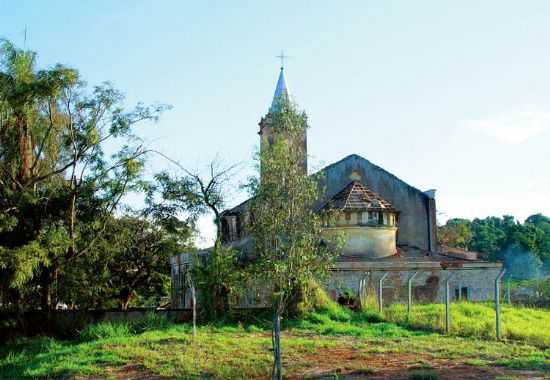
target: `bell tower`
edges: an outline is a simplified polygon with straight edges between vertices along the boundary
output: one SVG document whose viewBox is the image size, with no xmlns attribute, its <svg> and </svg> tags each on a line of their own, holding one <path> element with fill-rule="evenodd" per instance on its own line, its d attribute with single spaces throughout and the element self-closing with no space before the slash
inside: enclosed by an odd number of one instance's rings
<svg viewBox="0 0 550 380">
<path fill-rule="evenodd" d="M 284 55 L 281 53 L 281 66 L 272 102 L 267 114 L 263 117 L 261 119 L 259 123 L 260 129 L 259 133 L 260 137 L 260 150 L 264 149 L 272 144 L 276 135 L 285 132 L 277 131 L 273 124 L 274 115 L 279 112 L 281 107 L 286 103 L 292 107 L 293 105 L 290 93 L 286 80 L 284 66 Z M 303 167 L 304 174 L 307 174 L 307 128 L 304 128 L 302 133 L 301 131 L 298 136 L 292 137 L 293 141 L 291 143 L 292 149 L 298 149 L 300 152 L 300 156 L 303 158 L 301 166 Z"/>
</svg>

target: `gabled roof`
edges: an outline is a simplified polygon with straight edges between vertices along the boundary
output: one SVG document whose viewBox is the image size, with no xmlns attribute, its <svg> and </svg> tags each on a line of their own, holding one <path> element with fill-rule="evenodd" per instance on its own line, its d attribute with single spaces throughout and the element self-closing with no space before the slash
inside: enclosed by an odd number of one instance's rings
<svg viewBox="0 0 550 380">
<path fill-rule="evenodd" d="M 357 180 L 351 182 L 343 189 L 335 195 L 320 208 L 325 210 L 334 209 L 342 211 L 361 210 L 383 210 L 396 212 L 391 203 L 387 201 L 380 196 L 369 189 Z"/>
<path fill-rule="evenodd" d="M 291 99 L 289 90 L 287 85 L 283 67 L 281 67 L 279 76 L 274 94 L 271 106 L 269 110 L 271 112 L 277 111 L 277 105 L 279 101 L 290 101 Z"/>
<path fill-rule="evenodd" d="M 322 176 L 329 171 L 337 168 L 348 163 L 363 163 L 370 166 L 381 173 L 389 177 L 394 179 L 412 191 L 417 193 L 425 198 L 429 198 L 428 194 L 409 184 L 398 177 L 392 173 L 381 167 L 375 164 L 363 157 L 357 154 L 349 154 L 349 155 L 323 168 L 312 174 L 312 176 Z"/>
</svg>

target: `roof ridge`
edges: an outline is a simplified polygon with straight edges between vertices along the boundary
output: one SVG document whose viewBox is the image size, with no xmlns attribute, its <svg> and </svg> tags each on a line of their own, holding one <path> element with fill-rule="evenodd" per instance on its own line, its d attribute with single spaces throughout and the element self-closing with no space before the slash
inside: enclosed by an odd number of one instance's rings
<svg viewBox="0 0 550 380">
<path fill-rule="evenodd" d="M 355 186 L 355 181 L 352 181 L 342 189 L 340 193 L 342 193 L 346 191 L 349 187 L 349 189 L 348 193 L 345 199 L 344 208 L 343 206 L 344 210 L 348 204 L 350 197 L 351 192 L 352 194 L 353 189 Z"/>
<path fill-rule="evenodd" d="M 370 189 L 360 180 L 352 180 L 337 193 L 320 207 L 320 209 L 333 208 L 343 210 L 370 210 L 368 209 L 376 210 L 378 209 L 395 210 L 392 204 Z"/>
<path fill-rule="evenodd" d="M 353 152 L 352 154 L 349 154 L 341 159 L 326 166 L 322 168 L 311 174 L 313 176 L 319 175 L 328 169 L 336 166 L 349 159 L 357 159 L 365 161 L 372 166 L 378 170 L 388 175 L 404 185 L 409 188 L 419 193 L 423 196 L 427 198 L 428 197 L 425 192 L 411 185 L 400 178 L 396 175 L 392 173 L 380 166 L 374 163 L 362 156 Z"/>
</svg>

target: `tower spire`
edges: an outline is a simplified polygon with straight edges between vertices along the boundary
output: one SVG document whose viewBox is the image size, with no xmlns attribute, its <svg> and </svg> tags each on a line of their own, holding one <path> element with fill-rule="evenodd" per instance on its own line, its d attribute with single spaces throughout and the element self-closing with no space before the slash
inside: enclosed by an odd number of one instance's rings
<svg viewBox="0 0 550 380">
<path fill-rule="evenodd" d="M 270 109 L 269 109 L 271 113 L 277 110 L 277 105 L 281 100 L 286 101 L 290 101 L 291 99 L 290 92 L 287 85 L 284 70 L 284 59 L 289 57 L 284 54 L 284 51 L 281 51 L 280 55 L 275 56 L 281 60 L 280 72 L 277 83 L 272 102 Z"/>
</svg>

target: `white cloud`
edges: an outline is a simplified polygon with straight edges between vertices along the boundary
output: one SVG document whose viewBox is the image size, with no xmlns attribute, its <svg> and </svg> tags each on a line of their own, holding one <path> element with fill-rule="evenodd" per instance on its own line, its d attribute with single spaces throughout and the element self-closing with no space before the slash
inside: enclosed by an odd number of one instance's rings
<svg viewBox="0 0 550 380">
<path fill-rule="evenodd" d="M 550 112 L 539 111 L 524 109 L 489 118 L 476 120 L 470 120 L 463 123 L 469 129 L 496 139 L 498 141 L 507 144 L 520 144 L 533 137 L 537 136 L 550 130 Z"/>
</svg>

